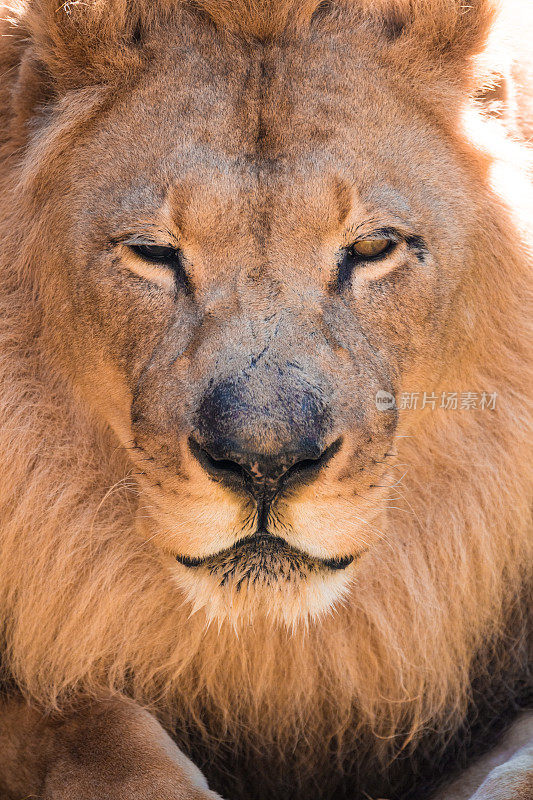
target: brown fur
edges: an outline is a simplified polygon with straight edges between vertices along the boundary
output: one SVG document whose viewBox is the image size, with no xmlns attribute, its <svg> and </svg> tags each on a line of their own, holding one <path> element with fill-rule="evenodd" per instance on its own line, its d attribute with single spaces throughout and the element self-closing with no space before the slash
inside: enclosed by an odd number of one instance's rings
<svg viewBox="0 0 533 800">
<path fill-rule="evenodd" d="M 373 755 L 384 765 L 403 747 L 420 742 L 429 726 L 450 739 L 465 717 L 477 664 L 485 663 L 531 578 L 531 417 L 530 190 L 524 178 L 529 155 L 467 99 L 480 82 L 481 53 L 494 12 L 491 2 L 436 0 L 379 0 L 333 4 L 202 0 L 191 7 L 172 0 L 57 4 L 40 0 L 11 8 L 2 46 L 0 222 L 2 274 L 0 428 L 1 487 L 0 592 L 4 672 L 26 695 L 46 708 L 61 708 L 80 693 L 97 696 L 104 689 L 128 694 L 170 720 L 188 719 L 216 750 L 217 740 L 281 753 L 297 746 L 303 774 L 312 771 L 314 757 L 335 741 L 341 761 L 359 735 L 371 736 Z M 207 131 L 187 86 L 208 85 L 210 69 L 237 95 L 248 61 L 259 51 L 302 81 L 304 100 L 273 93 L 264 99 L 265 159 L 305 159 L 309 147 L 325 172 L 332 160 L 352 159 L 351 146 L 373 153 L 360 171 L 357 202 L 365 206 L 377 179 L 401 188 L 439 266 L 423 283 L 403 289 L 400 307 L 390 300 L 393 282 L 381 277 L 384 306 L 359 306 L 368 329 L 384 332 L 379 347 L 395 342 L 389 363 L 397 391 L 498 391 L 495 411 L 401 411 L 391 469 L 381 469 L 377 450 L 358 463 L 356 433 L 314 493 L 302 493 L 285 512 L 298 534 L 290 544 L 309 548 L 313 556 L 337 556 L 370 548 L 348 571 L 346 584 L 280 589 L 283 624 L 261 613 L 252 621 L 245 596 L 236 593 L 209 612 L 207 597 L 217 593 L 185 570 L 174 574 L 170 553 L 209 554 L 232 543 L 216 526 L 234 518 L 236 502 L 205 478 L 169 437 L 164 399 L 178 380 L 200 387 L 220 346 L 233 336 L 231 299 L 215 311 L 215 333 L 197 330 L 191 315 L 179 323 L 201 355 L 186 377 L 160 369 L 143 390 L 146 407 L 157 407 L 160 426 L 132 434 L 130 415 L 139 344 L 145 362 L 170 313 L 170 300 L 137 295 L 125 277 L 93 285 L 82 268 L 98 269 L 107 216 L 144 151 L 143 137 L 157 148 L 174 135 L 149 104 L 154 96 L 163 109 L 170 94 L 184 104 L 183 137 L 191 136 L 197 173 L 180 176 L 173 199 L 181 243 L 198 266 L 192 280 L 202 292 L 213 276 L 226 287 L 230 264 L 258 265 L 247 185 L 224 171 L 235 156 L 255 146 L 209 83 L 206 103 L 217 119 Z M 297 254 L 315 253 L 315 223 L 329 242 L 345 213 L 321 185 L 305 206 L 302 186 L 320 185 L 311 165 L 271 193 L 272 233 L 290 284 L 295 271 L 308 278 Z M 319 139 L 329 124 L 332 140 L 348 126 L 342 112 L 353 90 L 330 85 L 331 94 L 345 95 L 324 117 L 305 116 L 332 72 L 350 68 L 357 77 L 357 93 L 372 103 L 377 79 L 383 105 L 338 146 Z M 180 81 L 171 90 L 168 63 L 158 71 L 158 42 L 173 37 L 208 61 L 180 61 Z M 309 536 L 315 513 L 341 533 Z M 251 284 L 247 301 L 262 325 L 267 315 Z M 362 354 L 361 379 L 369 396 L 376 391 Z M 329 369 L 343 375 L 345 351 L 340 345 Z M 256 590 L 258 608 L 276 602 L 266 587 Z M 178 525 L 172 498 L 177 496 L 190 516 Z M 284 134 L 284 114 L 293 115 L 294 147 Z M 340 48 L 346 35 L 353 40 L 354 67 Z M 189 494 L 180 495 L 183 471 L 193 483 Z M 305 327 L 290 343 L 305 348 Z M 303 605 L 317 609 L 302 621 L 298 609 Z M 349 487 L 362 498 L 342 504 Z M 166 156 L 154 150 L 154 172 Z M 371 522 L 354 528 L 353 515 Z M 385 161 L 388 146 L 397 160 Z"/>
</svg>

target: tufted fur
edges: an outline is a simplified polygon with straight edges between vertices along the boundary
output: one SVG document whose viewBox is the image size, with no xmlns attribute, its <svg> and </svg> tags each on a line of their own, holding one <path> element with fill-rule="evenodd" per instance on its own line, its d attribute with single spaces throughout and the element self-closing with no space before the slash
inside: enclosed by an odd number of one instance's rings
<svg viewBox="0 0 533 800">
<path fill-rule="evenodd" d="M 402 416 L 397 442 L 396 479 L 408 470 L 394 503 L 383 515 L 384 536 L 365 557 L 342 604 L 305 625 L 273 627 L 267 618 L 236 629 L 229 623 L 207 625 L 202 609 L 192 615 L 153 543 L 142 538 L 134 523 L 140 492 L 130 457 L 75 384 L 57 353 L 64 347 L 51 325 L 55 281 L 51 267 L 61 251 L 50 232 L 56 186 L 60 206 L 63 156 L 99 114 L 108 113 L 120 84 L 141 73 L 148 53 L 134 41 L 178 12 L 171 0 L 68 3 L 59 8 L 49 0 L 37 0 L 7 9 L 2 48 L 0 223 L 1 298 L 0 395 L 0 600 L 4 676 L 45 708 L 62 707 L 79 693 L 98 694 L 104 687 L 131 695 L 158 710 L 167 721 L 184 715 L 210 742 L 227 740 L 282 752 L 299 742 L 298 756 L 307 769 L 324 742 L 340 741 L 339 753 L 348 753 L 357 731 L 372 738 L 372 751 L 384 765 L 405 746 L 419 742 L 430 725 L 446 742 L 461 724 L 470 700 L 472 682 L 493 658 L 492 671 L 506 670 L 509 648 L 500 646 L 513 614 L 513 645 L 521 646 L 533 544 L 530 525 L 531 477 L 531 198 L 523 176 L 529 155 L 471 108 L 460 118 L 457 100 L 480 81 L 473 59 L 482 49 L 494 12 L 491 2 L 473 0 L 467 7 L 451 0 L 360 0 L 342 11 L 370 42 L 379 41 L 378 60 L 438 119 L 437 128 L 467 165 L 472 181 L 465 215 L 477 220 L 477 235 L 468 240 L 469 271 L 462 284 L 445 367 L 434 388 L 499 392 L 493 413 L 415 412 Z M 215 25 L 226 37 L 270 40 L 297 37 L 313 23 L 336 28 L 337 12 L 318 2 L 202 0 L 180 11 L 203 26 Z"/>
</svg>

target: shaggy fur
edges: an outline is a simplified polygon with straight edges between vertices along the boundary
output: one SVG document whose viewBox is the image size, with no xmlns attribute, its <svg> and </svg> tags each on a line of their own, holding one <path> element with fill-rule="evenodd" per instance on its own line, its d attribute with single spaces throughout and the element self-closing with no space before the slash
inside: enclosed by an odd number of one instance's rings
<svg viewBox="0 0 533 800">
<path fill-rule="evenodd" d="M 1 261 L 0 432 L 0 600 L 3 673 L 8 681 L 46 709 L 62 708 L 80 694 L 97 696 L 105 689 L 126 694 L 156 710 L 169 725 L 186 718 L 211 751 L 231 740 L 236 751 L 257 748 L 279 754 L 295 749 L 304 775 L 310 773 L 316 753 L 335 748 L 340 764 L 360 736 L 383 767 L 404 748 L 414 749 L 431 727 L 443 745 L 460 729 L 471 700 L 472 682 L 490 664 L 494 675 L 523 635 L 533 546 L 530 518 L 532 463 L 530 289 L 532 200 L 524 175 L 529 156 L 497 126 L 460 99 L 479 84 L 472 60 L 483 46 L 493 14 L 491 3 L 472 0 L 467 11 L 451 0 L 360 0 L 338 11 L 318 2 L 202 0 L 180 11 L 201 26 L 215 26 L 228 40 L 292 40 L 313 25 L 333 30 L 345 13 L 370 41 L 380 41 L 379 61 L 430 116 L 471 177 L 465 216 L 474 221 L 468 241 L 468 268 L 454 296 L 453 318 L 437 379 L 411 379 L 410 387 L 499 393 L 495 410 L 475 413 L 439 409 L 400 413 L 391 483 L 403 480 L 375 521 L 382 534 L 353 569 L 349 591 L 338 591 L 342 601 L 298 625 L 291 610 L 286 627 L 260 615 L 254 622 L 193 609 L 196 584 L 187 602 L 168 566 L 168 556 L 138 529 L 139 467 L 65 367 L 55 302 L 62 303 L 52 265 L 65 253 L 53 230 L 62 207 L 62 163 L 98 117 L 110 113 L 120 84 L 137 81 L 149 56 L 135 42 L 176 13 L 176 0 L 68 3 L 60 8 L 47 0 L 36 0 L 4 11 L 0 100 L 2 110 L 0 200 Z M 509 629 L 514 639 L 509 648 L 500 646 Z"/>
</svg>

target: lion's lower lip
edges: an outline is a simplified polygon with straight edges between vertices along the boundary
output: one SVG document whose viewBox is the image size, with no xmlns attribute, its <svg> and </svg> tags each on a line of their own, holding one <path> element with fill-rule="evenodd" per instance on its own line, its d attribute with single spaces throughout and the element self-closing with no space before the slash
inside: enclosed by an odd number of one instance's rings
<svg viewBox="0 0 533 800">
<path fill-rule="evenodd" d="M 247 559 L 263 558 L 267 559 L 274 558 L 310 571 L 316 571 L 320 569 L 339 570 L 344 569 L 354 561 L 354 555 L 338 556 L 329 559 L 313 556 L 293 547 L 280 537 L 263 532 L 244 537 L 230 547 L 211 555 L 199 557 L 176 555 L 176 560 L 183 565 L 192 568 L 204 567 L 209 569 L 215 570 L 228 563 L 245 563 Z"/>
</svg>

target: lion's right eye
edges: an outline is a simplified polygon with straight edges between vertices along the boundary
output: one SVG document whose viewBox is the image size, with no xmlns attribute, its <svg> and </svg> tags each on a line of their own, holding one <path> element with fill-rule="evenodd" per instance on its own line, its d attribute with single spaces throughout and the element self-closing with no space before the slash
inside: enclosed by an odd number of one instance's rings
<svg viewBox="0 0 533 800">
<path fill-rule="evenodd" d="M 151 275 L 143 275 L 151 280 L 155 279 L 157 283 L 168 281 L 168 278 L 164 279 L 164 270 L 159 269 L 154 271 L 154 267 L 165 268 L 173 273 L 173 285 L 180 288 L 188 294 L 192 291 L 191 283 L 183 262 L 183 258 L 181 252 L 178 248 L 166 245 L 151 244 L 145 243 L 128 243 L 127 245 L 130 251 L 146 265 L 152 265 L 147 268 L 152 271 Z"/>
<path fill-rule="evenodd" d="M 151 263 L 162 264 L 174 269 L 176 264 L 180 262 L 180 254 L 178 249 L 168 246 L 145 244 L 133 244 L 128 246 L 136 255 Z"/>
</svg>

